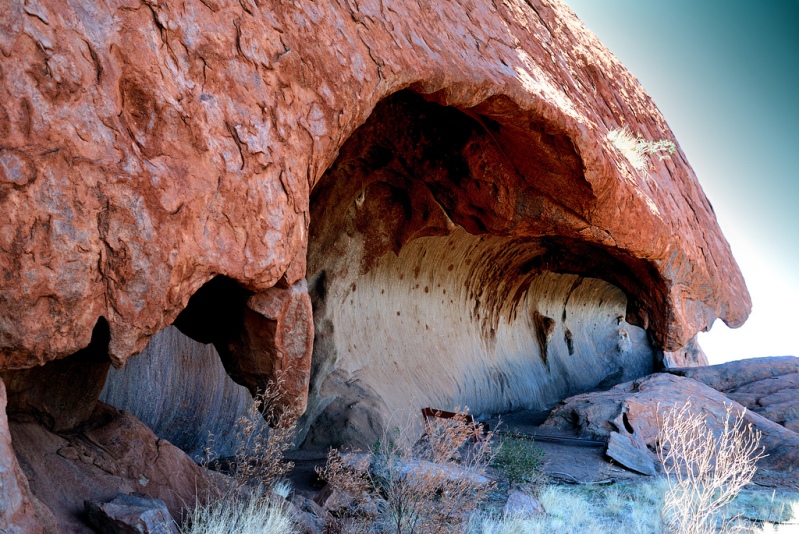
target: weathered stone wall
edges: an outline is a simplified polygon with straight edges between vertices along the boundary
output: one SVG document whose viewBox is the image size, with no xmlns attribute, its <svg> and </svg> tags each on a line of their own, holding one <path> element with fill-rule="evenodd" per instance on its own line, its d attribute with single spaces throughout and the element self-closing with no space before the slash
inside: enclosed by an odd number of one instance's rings
<svg viewBox="0 0 799 534">
<path fill-rule="evenodd" d="M 237 448 L 236 420 L 246 416 L 253 403 L 252 395 L 245 388 L 233 382 L 225 370 L 213 345 L 199 343 L 189 338 L 173 327 L 168 327 L 152 337 L 142 353 L 130 359 L 124 368 L 119 370 L 112 369 L 100 397 L 101 401 L 125 410 L 149 426 L 158 436 L 167 440 L 187 453 L 189 457 L 203 459 L 206 448 L 218 457 L 234 456 Z M 257 433 L 266 431 L 266 422 L 254 418 Z"/>
<path fill-rule="evenodd" d="M 538 402 L 643 368 L 657 351 L 677 352 L 718 317 L 733 327 L 743 323 L 751 307 L 748 292 L 709 204 L 680 149 L 668 160 L 651 159 L 647 172 L 636 171 L 606 136 L 623 125 L 649 139 L 674 139 L 668 126 L 640 85 L 558 0 L 427 2 L 284 2 L 260 0 L 109 1 L 2 0 L 0 24 L 0 212 L 6 216 L 0 230 L 0 373 L 8 389 L 8 411 L 27 426 L 31 465 L 82 432 L 103 428 L 110 443 L 134 423 L 96 402 L 110 364 L 120 367 L 170 324 L 201 343 L 213 343 L 229 375 L 253 391 L 280 377 L 286 386 L 280 407 L 310 412 L 302 427 L 314 440 L 346 399 L 363 399 L 368 416 L 390 413 L 401 400 L 395 381 L 414 393 L 439 389 L 424 401 L 472 402 L 478 411 Z M 139 448 L 119 450 L 122 465 L 160 448 L 151 435 Z M 37 478 L 32 490 L 59 499 Z M 377 418 L 353 428 L 378 428 Z M 185 456 L 174 456 L 186 475 Z M 438 336 L 425 339 L 423 325 Z"/>
<path fill-rule="evenodd" d="M 662 349 L 675 350 L 719 316 L 732 325 L 741 324 L 750 309 L 747 292 L 709 205 L 680 150 L 669 160 L 651 162 L 650 179 L 635 172 L 604 136 L 610 129 L 626 125 L 650 139 L 673 138 L 661 115 L 632 77 L 559 2 L 512 2 L 507 4 L 414 2 L 348 4 L 253 2 L 38 2 L 30 4 L 6 0 L 0 36 L 0 135 L 0 208 L 10 222 L 0 231 L 0 346 L 3 369 L 31 367 L 67 355 L 88 344 L 98 317 L 109 321 L 111 358 L 117 366 L 144 348 L 148 338 L 172 322 L 197 288 L 220 272 L 255 292 L 304 278 L 310 193 L 346 140 L 384 97 L 407 87 L 497 126 L 494 134 L 510 167 L 551 201 L 549 223 L 531 228 L 531 233 L 563 236 L 608 247 L 642 261 L 661 281 L 638 296 L 633 313 Z M 553 137 L 577 159 L 577 174 L 567 182 L 554 180 L 529 157 L 529 148 Z"/>
</svg>

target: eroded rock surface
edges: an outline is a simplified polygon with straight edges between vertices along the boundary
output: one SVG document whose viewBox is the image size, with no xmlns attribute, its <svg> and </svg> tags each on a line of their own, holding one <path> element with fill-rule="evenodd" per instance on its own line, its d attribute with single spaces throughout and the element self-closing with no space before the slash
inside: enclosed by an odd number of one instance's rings
<svg viewBox="0 0 799 534">
<path fill-rule="evenodd" d="M 541 429 L 579 430 L 582 436 L 589 438 L 606 438 L 617 432 L 626 436 L 643 451 L 654 451 L 663 412 L 690 402 L 694 410 L 703 416 L 708 426 L 717 436 L 723 427 L 726 414 L 726 406 L 732 406 L 734 416 L 743 413 L 744 407 L 713 388 L 693 379 L 662 373 L 658 373 L 634 381 L 618 385 L 607 391 L 582 394 L 565 400 L 553 410 Z M 799 468 L 799 434 L 747 409 L 744 416 L 745 423 L 762 432 L 761 444 L 768 455 L 758 465 L 776 470 L 789 472 Z"/>
<path fill-rule="evenodd" d="M 741 360 L 694 369 L 670 369 L 669 372 L 694 379 L 717 389 L 746 408 L 755 412 L 794 431 L 799 433 L 799 357 L 784 356 Z"/>
<path fill-rule="evenodd" d="M 130 360 L 122 370 L 110 370 L 105 387 L 100 397 L 102 401 L 129 412 L 150 427 L 156 435 L 167 440 L 194 458 L 203 458 L 206 448 L 218 457 L 234 456 L 237 449 L 236 419 L 246 416 L 253 403 L 252 397 L 245 388 L 234 383 L 227 374 L 213 345 L 199 343 L 187 337 L 174 327 L 169 327 L 153 336 L 143 352 Z M 266 423 L 257 419 L 253 422 L 257 433 L 266 431 Z"/>
<path fill-rule="evenodd" d="M 88 518 L 90 523 L 101 532 L 112 532 L 116 534 L 178 534 L 178 530 L 164 502 L 159 499 L 155 499 L 143 494 L 135 493 L 130 495 L 120 494 L 108 503 L 101 503 L 86 501 L 85 505 Z"/>
<path fill-rule="evenodd" d="M 279 379 L 286 386 L 279 406 L 293 415 L 308 409 L 300 431 L 311 445 L 329 444 L 331 424 L 348 440 L 379 432 L 399 404 L 470 405 L 475 412 L 546 404 L 566 394 L 639 376 L 661 359 L 661 351 L 677 354 L 718 317 L 736 327 L 749 315 L 750 298 L 708 201 L 680 149 L 668 160 L 652 159 L 646 172 L 636 171 L 606 136 L 621 126 L 652 140 L 674 138 L 662 116 L 632 76 L 559 1 L 358 3 L 189 0 L 180 2 L 9 0 L 0 8 L 0 209 L 7 221 L 0 229 L 0 374 L 8 386 L 9 411 L 20 423 L 12 433 L 34 490 L 59 503 L 63 487 L 46 488 L 41 475 L 49 469 L 84 493 L 135 486 L 123 465 L 139 466 L 139 453 L 121 453 L 111 471 L 74 459 L 44 467 L 91 429 L 112 428 L 102 439 L 119 447 L 145 433 L 106 421 L 107 408 L 97 403 L 110 363 L 119 368 L 157 333 L 172 324 L 197 342 L 213 343 L 228 374 L 254 392 Z M 74 503 L 66 497 L 56 516 L 74 515 Z M 143 450 L 159 447 L 149 433 Z"/>
<path fill-rule="evenodd" d="M 609 130 L 624 125 L 650 139 L 673 138 L 664 120 L 635 80 L 560 2 L 485 4 L 398 3 L 393 6 L 219 2 L 66 4 L 45 0 L 33 7 L 11 0 L 4 8 L 2 35 L 0 207 L 10 221 L 0 233 L 2 368 L 24 368 L 70 354 L 87 345 L 99 317 L 109 321 L 111 360 L 118 365 L 142 349 L 151 335 L 171 323 L 201 285 L 220 272 L 255 292 L 304 277 L 311 191 L 335 159 L 343 143 L 384 98 L 406 87 L 469 118 L 476 126 L 467 151 L 471 155 L 448 189 L 470 199 L 438 197 L 455 222 L 470 231 L 517 236 L 561 236 L 606 251 L 628 269 L 629 317 L 650 330 L 661 349 L 676 350 L 717 317 L 737 326 L 747 317 L 750 299 L 703 192 L 680 151 L 667 161 L 652 160 L 648 176 L 637 173 L 605 137 Z M 496 197 L 502 209 L 494 215 L 486 209 Z"/>
<path fill-rule="evenodd" d="M 140 492 L 165 502 L 173 518 L 179 522 L 181 509 L 196 502 L 195 498 L 204 499 L 216 495 L 217 487 L 207 472 L 198 466 L 182 451 L 167 441 L 159 438 L 147 427 L 129 414 L 98 402 L 90 424 L 77 433 L 56 434 L 33 420 L 12 421 L 10 427 L 13 445 L 23 471 L 27 477 L 32 493 L 46 505 L 55 517 L 59 528 L 65 532 L 92 532 L 84 519 L 84 501 L 109 502 L 120 493 Z"/>
</svg>

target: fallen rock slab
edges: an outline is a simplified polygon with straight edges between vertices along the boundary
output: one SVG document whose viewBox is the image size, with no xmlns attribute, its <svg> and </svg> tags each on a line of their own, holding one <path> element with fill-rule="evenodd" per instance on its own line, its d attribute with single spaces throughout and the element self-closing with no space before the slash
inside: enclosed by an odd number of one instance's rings
<svg viewBox="0 0 799 534">
<path fill-rule="evenodd" d="M 618 385 L 607 391 L 576 395 L 565 400 L 556 407 L 541 427 L 543 429 L 578 431 L 583 438 L 608 438 L 615 432 L 628 435 L 642 452 L 655 451 L 662 411 L 684 405 L 689 400 L 705 418 L 707 424 L 718 434 L 723 426 L 727 406 L 732 405 L 734 413 L 743 413 L 745 408 L 714 389 L 694 380 L 666 373 L 658 373 L 633 381 Z M 760 466 L 783 471 L 799 469 L 799 434 L 771 421 L 756 413 L 747 410 L 744 416 L 745 422 L 762 433 L 761 444 L 768 456 L 759 462 Z"/>
<path fill-rule="evenodd" d="M 90 523 L 101 532 L 105 532 L 117 534 L 178 534 L 178 529 L 164 502 L 141 493 L 121 494 L 108 503 L 101 503 L 90 501 L 85 501 L 85 508 Z"/>
<path fill-rule="evenodd" d="M 639 447 L 633 443 L 629 436 L 615 432 L 610 432 L 606 454 L 611 458 L 623 466 L 641 474 L 652 476 L 657 474 L 655 463 L 649 455 L 647 450 Z"/>
</svg>

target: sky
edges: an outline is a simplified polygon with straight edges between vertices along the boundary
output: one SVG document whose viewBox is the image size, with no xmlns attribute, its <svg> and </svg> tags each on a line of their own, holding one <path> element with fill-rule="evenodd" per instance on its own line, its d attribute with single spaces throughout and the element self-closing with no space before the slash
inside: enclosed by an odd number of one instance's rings
<svg viewBox="0 0 799 534">
<path fill-rule="evenodd" d="M 699 341 L 711 363 L 762 356 L 799 354 L 799 196 L 799 0 L 761 0 L 757 2 L 730 0 L 564 0 L 577 15 L 639 80 L 665 117 L 699 179 L 744 276 L 753 301 L 753 311 L 744 327 L 732 330 L 717 319 L 710 332 L 700 334 Z"/>
</svg>

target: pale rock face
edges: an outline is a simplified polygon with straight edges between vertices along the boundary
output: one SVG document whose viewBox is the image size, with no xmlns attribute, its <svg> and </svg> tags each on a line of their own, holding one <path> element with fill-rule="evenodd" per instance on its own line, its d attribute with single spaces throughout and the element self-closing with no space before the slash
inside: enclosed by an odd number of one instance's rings
<svg viewBox="0 0 799 534">
<path fill-rule="evenodd" d="M 32 497 L 29 488 L 28 481 L 20 467 L 11 444 L 11 436 L 6 415 L 6 390 L 2 380 L 0 380 L 0 504 L 0 532 L 11 534 L 39 534 L 44 532 L 40 523 L 36 516 Z"/>
<path fill-rule="evenodd" d="M 142 353 L 130 359 L 123 369 L 110 371 L 105 387 L 100 396 L 101 401 L 125 410 L 149 426 L 155 434 L 184 450 L 191 458 L 204 459 L 206 449 L 218 457 L 234 456 L 237 449 L 236 420 L 247 416 L 254 400 L 247 389 L 233 382 L 226 372 L 213 344 L 202 344 L 182 334 L 177 328 L 170 326 L 152 337 Z M 255 419 L 256 431 L 265 432 L 266 422 Z"/>
</svg>

